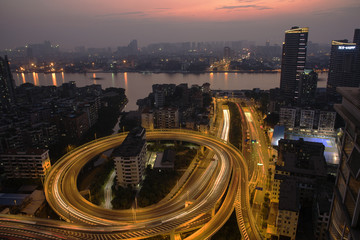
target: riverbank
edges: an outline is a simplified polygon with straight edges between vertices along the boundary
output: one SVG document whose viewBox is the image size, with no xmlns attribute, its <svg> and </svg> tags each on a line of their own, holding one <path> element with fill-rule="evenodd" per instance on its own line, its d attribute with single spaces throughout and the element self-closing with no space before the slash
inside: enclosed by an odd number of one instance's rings
<svg viewBox="0 0 360 240">
<path fill-rule="evenodd" d="M 109 73 L 113 74 L 122 73 L 131 73 L 152 74 L 195 74 L 218 73 L 275 73 L 280 73 L 282 69 L 264 70 L 238 70 L 216 71 L 207 71 L 209 70 L 203 71 L 176 71 L 156 70 L 152 70 L 140 71 L 132 69 L 127 69 L 116 71 L 105 71 L 101 69 L 99 70 L 96 69 L 92 70 L 88 69 L 90 70 L 84 71 L 74 71 L 70 72 L 64 71 L 54 71 L 50 72 L 38 71 L 21 71 L 23 72 L 16 71 L 12 71 L 12 73 L 17 74 L 39 73 L 48 74 L 58 73 L 77 74 Z M 327 73 L 329 69 L 323 69 L 321 70 L 314 70 L 318 73 Z M 93 79 L 98 80 L 102 80 L 99 78 L 94 77 L 96 78 Z"/>
</svg>

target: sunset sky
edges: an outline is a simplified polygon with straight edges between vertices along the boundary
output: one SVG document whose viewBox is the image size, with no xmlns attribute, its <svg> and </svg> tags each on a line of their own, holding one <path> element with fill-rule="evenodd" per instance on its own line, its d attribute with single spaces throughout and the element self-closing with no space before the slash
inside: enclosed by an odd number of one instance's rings
<svg viewBox="0 0 360 240">
<path fill-rule="evenodd" d="M 12 48 L 30 43 L 38 43 L 48 40 L 55 44 L 60 44 L 62 49 L 71 49 L 76 46 L 97 47 L 113 47 L 126 45 L 133 39 L 137 39 L 140 46 L 145 46 L 150 43 L 163 42 L 238 40 L 252 40 L 261 45 L 268 39 L 272 43 L 281 44 L 284 38 L 284 31 L 294 26 L 309 27 L 309 40 L 314 42 L 327 43 L 334 39 L 342 39 L 347 38 L 351 40 L 355 28 L 360 28 L 360 0 L 354 0 L 219 0 L 118 0 L 0 0 L 0 49 Z"/>
</svg>

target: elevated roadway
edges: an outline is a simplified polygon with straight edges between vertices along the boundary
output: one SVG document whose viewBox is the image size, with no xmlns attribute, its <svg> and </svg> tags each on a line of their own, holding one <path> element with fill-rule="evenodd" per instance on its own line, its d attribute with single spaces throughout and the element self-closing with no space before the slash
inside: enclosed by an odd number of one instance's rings
<svg viewBox="0 0 360 240">
<path fill-rule="evenodd" d="M 214 210 L 221 199 L 223 200 L 221 205 L 213 217 L 197 231 L 186 239 L 206 239 L 212 236 L 229 218 L 236 205 L 238 217 L 243 224 L 240 228 L 241 232 L 245 239 L 260 239 L 250 212 L 248 193 L 247 166 L 240 152 L 234 147 L 223 140 L 191 131 L 172 130 L 162 131 L 147 131 L 147 140 L 174 140 L 191 142 L 200 145 L 205 146 L 213 151 L 217 157 L 208 167 L 201 177 L 190 178 L 180 194 L 178 194 L 167 202 L 135 210 L 116 210 L 104 209 L 89 202 L 81 196 L 77 189 L 77 177 L 81 169 L 89 160 L 102 152 L 119 145 L 127 135 L 121 134 L 111 136 L 88 143 L 67 154 L 53 166 L 45 181 L 45 195 L 50 205 L 61 217 L 70 223 L 43 219 L 11 217 L 1 215 L 0 220 L 8 225 L 24 224 L 29 228 L 34 228 L 46 232 L 54 232 L 69 238 L 92 239 L 119 239 L 142 238 L 176 231 L 203 215 Z M 188 205 L 184 204 L 190 199 L 192 203 Z"/>
</svg>

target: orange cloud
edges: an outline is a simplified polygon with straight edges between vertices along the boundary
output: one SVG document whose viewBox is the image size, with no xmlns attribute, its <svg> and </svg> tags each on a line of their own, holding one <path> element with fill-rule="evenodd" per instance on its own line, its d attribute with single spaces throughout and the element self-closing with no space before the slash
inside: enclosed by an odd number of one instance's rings
<svg viewBox="0 0 360 240">
<path fill-rule="evenodd" d="M 78 0 L 76 1 L 64 0 L 60 3 L 53 3 L 57 4 L 55 8 L 65 9 L 68 11 L 73 11 L 77 14 L 91 14 L 98 17 L 112 18 L 139 19 L 146 18 L 184 20 L 218 21 L 263 19 L 268 17 L 277 16 L 283 16 L 295 14 L 311 14 L 311 12 L 326 11 L 328 6 L 337 6 L 339 0 L 243 0 L 184 0 L 180 1 L 176 0 L 139 0 L 129 1 L 107 0 L 100 1 L 96 0 Z M 342 0 L 341 7 L 350 7 L 357 4 L 357 0 Z"/>
</svg>

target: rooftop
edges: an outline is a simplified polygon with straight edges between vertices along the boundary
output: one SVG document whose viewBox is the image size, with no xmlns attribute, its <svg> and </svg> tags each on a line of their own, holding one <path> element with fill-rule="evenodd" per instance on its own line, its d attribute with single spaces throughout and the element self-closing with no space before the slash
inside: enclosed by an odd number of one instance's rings
<svg viewBox="0 0 360 240">
<path fill-rule="evenodd" d="M 313 176 L 325 177 L 326 175 L 326 164 L 325 159 L 322 155 L 322 157 L 318 156 L 311 156 L 308 161 L 303 160 L 299 160 L 295 153 L 289 153 L 287 152 L 283 154 L 284 156 L 284 166 L 278 165 L 276 165 L 276 170 L 284 171 L 296 174 L 312 175 Z"/>
<path fill-rule="evenodd" d="M 175 151 L 171 149 L 167 149 L 162 153 L 158 153 L 157 156 L 155 163 L 154 168 L 160 168 L 173 169 L 174 167 L 175 155 Z"/>
<path fill-rule="evenodd" d="M 332 45 L 348 45 L 353 46 L 357 44 L 355 43 L 350 43 L 346 41 L 348 40 L 343 39 L 345 40 L 334 40 L 332 41 Z"/>
<path fill-rule="evenodd" d="M 308 27 L 301 28 L 299 27 L 291 27 L 293 28 L 284 32 L 287 33 L 306 33 L 310 30 L 309 29 Z"/>
<path fill-rule="evenodd" d="M 149 113 L 153 113 L 153 110 L 149 107 L 145 107 L 142 112 L 142 113 L 146 114 Z"/>
<path fill-rule="evenodd" d="M 7 151 L 0 155 L 41 155 L 49 151 L 50 150 L 42 149 L 28 149 L 24 151 L 17 150 L 13 149 L 8 149 Z"/>
<path fill-rule="evenodd" d="M 6 193 L 0 193 L 0 205 L 11 206 L 15 205 L 19 205 L 30 195 L 28 194 L 24 194 Z"/>
<path fill-rule="evenodd" d="M 297 185 L 296 181 L 291 179 L 287 179 L 280 184 L 279 207 L 279 210 L 284 210 L 298 212 L 299 210 L 299 201 Z"/>
<path fill-rule="evenodd" d="M 36 211 L 37 211 L 44 202 L 45 200 L 45 196 L 43 191 L 39 190 L 36 190 L 29 196 L 31 200 L 31 202 L 20 212 L 24 213 L 28 215 L 34 216 Z"/>
<path fill-rule="evenodd" d="M 115 156 L 124 157 L 128 157 L 137 156 L 141 151 L 143 147 L 146 142 L 145 135 L 145 129 L 141 127 L 137 127 L 133 129 L 132 129 L 127 136 L 121 145 L 114 150 L 113 155 Z"/>
<path fill-rule="evenodd" d="M 279 142 L 279 160 L 276 169 L 281 171 L 285 171 L 297 174 L 297 173 L 316 176 L 326 176 L 326 164 L 324 154 L 324 145 L 321 143 L 304 141 L 303 139 L 297 140 L 281 139 Z"/>
</svg>

